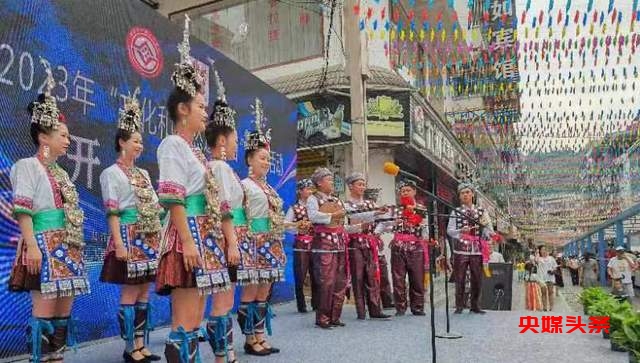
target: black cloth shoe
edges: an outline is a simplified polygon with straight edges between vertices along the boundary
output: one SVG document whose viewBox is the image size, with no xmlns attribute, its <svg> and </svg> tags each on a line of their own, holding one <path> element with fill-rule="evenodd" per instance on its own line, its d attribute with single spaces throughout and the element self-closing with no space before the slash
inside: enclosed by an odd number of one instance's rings
<svg viewBox="0 0 640 363">
<path fill-rule="evenodd" d="M 145 349 L 145 347 L 143 346 L 140 351 L 141 351 L 142 355 L 144 355 L 147 360 L 150 361 L 159 361 L 162 359 L 161 357 L 157 355 L 152 353 L 149 355 L 145 355 L 143 349 Z"/>
<path fill-rule="evenodd" d="M 463 311 L 463 309 L 461 308 L 456 308 L 454 312 L 454 314 L 461 314 Z"/>
<path fill-rule="evenodd" d="M 245 343 L 244 348 L 245 353 L 249 355 L 259 356 L 263 356 L 270 355 L 272 351 L 262 348 L 264 349 L 258 350 L 254 349 L 254 346 L 257 345 L 261 347 L 263 346 L 259 345 L 256 341 L 256 343 L 252 345 L 247 343 Z"/>
<path fill-rule="evenodd" d="M 486 311 L 479 309 L 471 309 L 470 312 L 476 314 L 486 314 Z"/>
<path fill-rule="evenodd" d="M 420 310 L 414 310 L 416 311 L 412 311 L 412 314 L 416 316 L 424 316 L 427 314 L 424 311 Z"/>
<path fill-rule="evenodd" d="M 319 327 L 320 328 L 328 330 L 332 330 L 333 328 L 330 323 L 316 323 L 315 325 Z"/>
<path fill-rule="evenodd" d="M 370 319 L 375 320 L 391 320 L 391 316 L 383 313 L 380 313 L 382 314 L 371 316 L 370 315 Z"/>
<path fill-rule="evenodd" d="M 396 316 L 403 316 L 405 315 L 405 311 L 397 311 L 395 315 Z"/>
<path fill-rule="evenodd" d="M 347 325 L 343 322 L 339 320 L 336 321 L 332 322 L 331 321 L 330 325 L 338 327 L 343 327 Z"/>
<path fill-rule="evenodd" d="M 266 347 L 265 345 L 266 341 L 264 340 L 258 343 L 259 344 L 265 349 L 269 351 L 271 352 L 269 353 L 279 353 L 280 351 L 280 349 L 272 346 L 270 347 Z"/>
<path fill-rule="evenodd" d="M 142 354 L 143 358 L 137 360 L 133 358 L 132 354 L 136 352 L 140 352 L 142 350 L 140 349 L 136 349 L 130 352 L 131 353 L 124 351 L 123 354 L 123 358 L 126 363 L 145 363 L 149 362 L 149 359 Z"/>
</svg>

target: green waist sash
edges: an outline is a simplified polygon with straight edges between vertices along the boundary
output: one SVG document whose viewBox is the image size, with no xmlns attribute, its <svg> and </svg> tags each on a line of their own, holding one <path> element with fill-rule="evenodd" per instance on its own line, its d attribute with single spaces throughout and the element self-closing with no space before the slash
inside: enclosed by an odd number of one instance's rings
<svg viewBox="0 0 640 363">
<path fill-rule="evenodd" d="M 129 208 L 121 211 L 120 216 L 120 223 L 123 224 L 132 224 L 136 223 L 138 218 L 138 214 L 137 209 L 133 208 Z"/>
<path fill-rule="evenodd" d="M 206 214 L 206 199 L 204 194 L 197 194 L 195 195 L 187 196 L 185 199 L 185 207 L 187 216 L 201 216 Z"/>
<path fill-rule="evenodd" d="M 63 209 L 49 209 L 41 211 L 35 213 L 32 218 L 34 233 L 40 233 L 51 230 L 65 229 L 65 214 Z"/>
<path fill-rule="evenodd" d="M 269 218 L 257 218 L 252 220 L 250 231 L 254 233 L 267 233 L 271 231 L 271 223 Z"/>
<path fill-rule="evenodd" d="M 248 224 L 248 223 L 244 209 L 245 208 L 235 208 L 231 210 L 232 220 L 234 226 L 244 226 Z"/>
</svg>

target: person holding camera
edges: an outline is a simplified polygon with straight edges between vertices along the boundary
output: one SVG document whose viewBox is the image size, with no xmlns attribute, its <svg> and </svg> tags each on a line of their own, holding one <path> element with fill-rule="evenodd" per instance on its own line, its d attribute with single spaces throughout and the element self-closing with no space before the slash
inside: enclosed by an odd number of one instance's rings
<svg viewBox="0 0 640 363">
<path fill-rule="evenodd" d="M 616 253 L 616 257 L 609 260 L 607 268 L 608 273 L 611 279 L 620 279 L 624 290 L 629 297 L 634 297 L 635 295 L 631 277 L 632 277 L 633 272 L 636 268 L 634 261 L 625 253 L 625 249 L 622 245 L 615 248 Z"/>
<path fill-rule="evenodd" d="M 553 308 L 553 299 L 554 295 L 553 290 L 555 279 L 556 270 L 558 266 L 554 257 L 550 256 L 546 246 L 540 246 L 539 250 L 539 254 L 536 258 L 536 262 L 539 282 L 541 290 L 543 310 L 546 311 L 551 311 Z"/>
</svg>

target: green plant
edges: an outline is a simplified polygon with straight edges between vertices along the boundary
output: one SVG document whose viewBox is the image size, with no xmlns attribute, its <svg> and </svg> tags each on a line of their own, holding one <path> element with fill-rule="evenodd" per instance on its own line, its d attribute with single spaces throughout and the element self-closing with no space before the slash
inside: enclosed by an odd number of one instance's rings
<svg viewBox="0 0 640 363">
<path fill-rule="evenodd" d="M 579 295 L 579 300 L 583 305 L 586 312 L 590 306 L 599 301 L 611 296 L 603 289 L 599 287 L 593 287 L 591 288 L 587 288 L 582 291 Z"/>
<path fill-rule="evenodd" d="M 614 331 L 610 338 L 616 343 L 621 346 L 634 355 L 636 359 L 640 358 L 640 314 L 636 313 L 632 313 L 624 318 L 621 322 L 620 329 Z"/>
<path fill-rule="evenodd" d="M 598 300 L 592 302 L 592 304 L 587 307 L 587 313 L 592 316 L 611 316 L 612 311 L 617 311 L 617 308 L 621 305 L 612 295 L 607 295 L 602 298 Z"/>
<path fill-rule="evenodd" d="M 610 329 L 612 332 L 619 331 L 623 329 L 623 322 L 629 319 L 633 318 L 637 315 L 633 310 L 632 306 L 629 302 L 625 301 L 626 302 L 620 303 L 611 310 L 609 315 L 610 317 L 609 324 L 610 322 Z"/>
</svg>

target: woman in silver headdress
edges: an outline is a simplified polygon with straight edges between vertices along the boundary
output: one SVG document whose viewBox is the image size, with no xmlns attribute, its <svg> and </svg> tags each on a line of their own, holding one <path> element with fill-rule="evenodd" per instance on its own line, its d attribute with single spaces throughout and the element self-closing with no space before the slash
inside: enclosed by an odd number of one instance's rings
<svg viewBox="0 0 640 363">
<path fill-rule="evenodd" d="M 175 134 L 166 137 L 158 147 L 157 156 L 159 167 L 159 200 L 169 211 L 169 220 L 162 238 L 161 256 L 156 279 L 156 288 L 159 294 L 171 294 L 172 318 L 171 331 L 165 345 L 165 357 L 169 363 L 191 363 L 200 361 L 198 346 L 198 332 L 204 312 L 206 295 L 227 290 L 230 286 L 221 231 L 222 216 L 217 184 L 207 165 L 207 161 L 203 153 L 193 142 L 196 135 L 204 131 L 207 118 L 205 99 L 201 92 L 202 78 L 193 65 L 189 55 L 189 30 L 186 26 L 183 43 L 179 46 L 181 61 L 172 77 L 176 87 L 171 93 L 167 102 L 168 113 L 175 126 Z"/>
<path fill-rule="evenodd" d="M 267 301 L 272 283 L 283 280 L 286 258 L 283 247 L 284 222 L 283 203 L 275 190 L 267 183 L 266 178 L 270 168 L 270 129 L 265 134 L 262 130 L 264 115 L 260 100 L 256 99 L 255 108 L 255 116 L 256 130 L 245 135 L 245 161 L 249 168 L 249 177 L 241 180 L 246 194 L 245 209 L 249 238 L 240 244 L 241 255 L 243 267 L 248 271 L 252 283 L 243 287 L 240 305 L 238 309 L 238 321 L 246 338 L 244 349 L 247 354 L 262 356 L 280 352 L 277 348 L 270 346 L 265 339 L 265 329 L 270 336 L 272 312 Z"/>
<path fill-rule="evenodd" d="M 125 109 L 121 112 L 115 139 L 115 149 L 120 155 L 115 164 L 105 169 L 100 176 L 101 189 L 111 234 L 106 253 L 100 281 L 122 285 L 118 319 L 121 336 L 127 344 L 123 356 L 126 362 L 135 362 L 158 361 L 160 357 L 151 353 L 145 346 L 151 326 L 149 316 L 151 311 L 148 305 L 150 282 L 154 281 L 158 263 L 161 224 L 159 214 L 158 198 L 153 188 L 148 172 L 135 166 L 134 162 L 143 152 L 143 142 L 141 132 L 141 112 L 136 98 L 137 89 L 133 96 L 125 102 Z"/>
<path fill-rule="evenodd" d="M 214 352 L 217 362 L 237 363 L 233 346 L 233 321 L 230 313 L 234 303 L 234 284 L 238 282 L 242 285 L 249 282 L 249 275 L 240 263 L 240 254 L 238 244 L 238 238 L 243 242 L 246 238 L 246 218 L 243 207 L 244 192 L 239 178 L 226 160 L 236 160 L 238 145 L 238 138 L 235 126 L 236 112 L 227 104 L 224 87 L 216 69 L 214 75 L 218 88 L 218 97 L 205 132 L 205 137 L 213 159 L 208 165 L 217 182 L 222 216 L 222 221 L 221 225 L 225 243 L 224 253 L 227 257 L 227 264 L 232 288 L 226 291 L 218 293 L 213 296 L 212 307 L 206 327 L 209 342 Z"/>
<path fill-rule="evenodd" d="M 89 285 L 85 274 L 83 256 L 84 243 L 82 230 L 84 217 L 83 212 L 79 207 L 79 198 L 75 187 L 68 175 L 56 162 L 58 158 L 66 153 L 70 143 L 70 135 L 63 116 L 58 109 L 55 96 L 49 95 L 54 83 L 50 70 L 47 66 L 48 80 L 44 94 L 39 95 L 38 99 L 30 104 L 31 124 L 30 134 L 38 153 L 33 157 L 18 160 L 11 169 L 10 176 L 13 194 L 13 214 L 19 225 L 22 237 L 18 245 L 17 254 L 8 284 L 11 292 L 30 292 L 32 300 L 32 317 L 29 322 L 28 333 L 31 362 L 61 362 L 68 341 L 71 346 L 75 339 L 69 332 L 71 310 L 74 297 L 89 293 Z"/>
</svg>

